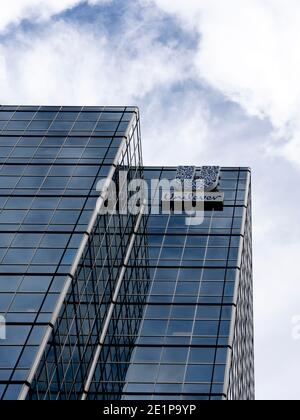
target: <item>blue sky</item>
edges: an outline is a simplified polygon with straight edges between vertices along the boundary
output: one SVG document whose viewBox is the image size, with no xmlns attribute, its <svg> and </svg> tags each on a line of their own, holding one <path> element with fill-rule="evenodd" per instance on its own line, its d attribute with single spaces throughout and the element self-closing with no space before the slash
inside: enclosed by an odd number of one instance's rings
<svg viewBox="0 0 300 420">
<path fill-rule="evenodd" d="M 0 104 L 21 104 L 138 105 L 141 109 L 144 156 L 145 163 L 154 165 L 209 164 L 251 166 L 253 171 L 254 243 L 257 397 L 261 399 L 300 398 L 300 367 L 299 358 L 300 342 L 292 337 L 293 318 L 300 314 L 300 277 L 296 266 L 300 248 L 298 212 L 300 197 L 298 185 L 300 162 L 300 51 L 298 47 L 300 8 L 299 0 L 289 0 L 289 8 L 284 0 L 227 0 L 223 2 L 215 0 L 101 0 L 11 0 L 0 10 Z"/>
</svg>

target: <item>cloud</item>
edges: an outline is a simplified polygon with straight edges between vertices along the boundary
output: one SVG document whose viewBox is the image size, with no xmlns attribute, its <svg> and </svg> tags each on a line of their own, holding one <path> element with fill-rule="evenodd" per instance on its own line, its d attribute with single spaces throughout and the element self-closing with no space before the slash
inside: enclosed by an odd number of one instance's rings
<svg viewBox="0 0 300 420">
<path fill-rule="evenodd" d="M 93 5 L 103 3 L 107 3 L 112 0 L 46 0 L 9 0 L 1 7 L 0 22 L 0 33 L 6 31 L 12 25 L 18 25 L 22 20 L 27 19 L 33 21 L 48 21 L 51 17 L 64 11 L 72 8 L 84 2 Z"/>
<path fill-rule="evenodd" d="M 238 103 L 249 115 L 253 115 L 270 120 L 274 128 L 274 138 L 266 150 L 272 153 L 278 153 L 300 165 L 300 52 L 298 44 L 300 33 L 299 19 L 300 15 L 300 4 L 298 0 L 289 0 L 288 5 L 285 0 L 228 0 L 224 1 L 214 0 L 188 0 L 184 2 L 180 0 L 154 0 L 157 6 L 166 12 L 175 15 L 187 28 L 197 30 L 201 36 L 197 53 L 195 57 L 195 63 L 200 78 L 232 101 Z"/>
<path fill-rule="evenodd" d="M 211 133 L 211 116 L 205 100 L 202 100 L 197 90 L 194 86 L 190 86 L 183 91 L 174 91 L 171 89 L 162 89 L 159 94 L 152 95 L 152 97 L 143 101 L 141 108 L 144 159 L 146 164 L 153 165 L 175 166 L 179 164 L 199 164 L 199 161 L 203 161 L 208 146 Z M 167 103 L 164 98 L 168 98 Z"/>
<path fill-rule="evenodd" d="M 132 30 L 131 20 L 124 22 L 122 29 L 122 38 L 111 35 L 107 37 L 101 27 L 75 24 L 62 20 L 58 20 L 50 25 L 33 32 L 19 32 L 16 36 L 5 41 L 0 48 L 1 59 L 0 64 L 1 77 L 0 82 L 1 101 L 8 103 L 49 103 L 54 101 L 61 104 L 115 104 L 134 103 L 154 89 L 160 86 L 165 88 L 172 85 L 176 81 L 184 79 L 183 74 L 188 75 L 188 69 L 186 64 L 187 52 L 178 50 L 177 45 L 166 45 L 157 40 L 155 33 L 137 33 Z"/>
</svg>

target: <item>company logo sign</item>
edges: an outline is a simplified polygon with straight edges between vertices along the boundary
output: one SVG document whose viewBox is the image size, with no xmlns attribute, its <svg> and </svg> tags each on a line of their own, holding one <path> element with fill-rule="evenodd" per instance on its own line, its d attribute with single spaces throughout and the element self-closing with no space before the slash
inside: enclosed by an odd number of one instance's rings
<svg viewBox="0 0 300 420">
<path fill-rule="evenodd" d="M 220 177 L 220 167 L 216 166 L 204 166 L 198 169 L 194 166 L 179 166 L 177 170 L 176 181 L 176 187 L 174 193 L 166 193 L 163 198 L 163 201 L 168 202 L 179 202 L 209 203 L 222 204 L 224 201 L 224 193 L 217 191 Z"/>
<path fill-rule="evenodd" d="M 194 191 L 200 188 L 203 188 L 205 192 L 209 192 L 214 191 L 217 187 L 219 182 L 220 174 L 220 167 L 216 166 L 204 166 L 197 170 L 195 166 L 179 166 L 177 170 L 176 181 L 178 185 L 178 189 L 182 191 L 182 188 L 189 189 Z"/>
</svg>

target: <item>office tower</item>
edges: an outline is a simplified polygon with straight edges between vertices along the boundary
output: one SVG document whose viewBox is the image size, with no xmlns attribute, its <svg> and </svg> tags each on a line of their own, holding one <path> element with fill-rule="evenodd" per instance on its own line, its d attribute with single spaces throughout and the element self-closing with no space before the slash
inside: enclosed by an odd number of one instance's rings
<svg viewBox="0 0 300 420">
<path fill-rule="evenodd" d="M 212 192 L 204 196 L 205 205 L 204 220 L 198 224 L 187 224 L 187 214 L 163 213 L 163 208 L 150 200 L 136 212 L 129 212 L 122 196 L 117 194 L 111 212 L 98 212 L 108 204 L 104 188 L 114 184 L 118 193 L 131 180 L 145 179 L 149 186 L 152 179 L 177 179 L 183 168 L 143 168 L 138 109 L 130 107 L 2 107 L 0 111 L 0 312 L 6 319 L 6 340 L 0 340 L 0 399 L 120 400 L 125 399 L 254 399 L 253 346 L 250 171 L 246 168 L 222 168 Z M 184 173 L 191 177 L 215 175 L 215 167 L 186 168 Z M 213 205 L 207 203 L 214 195 L 218 202 Z M 126 178 L 120 176 L 126 170 Z"/>
<path fill-rule="evenodd" d="M 124 249 L 128 246 L 137 218 L 131 215 L 98 217 L 95 209 L 99 194 L 96 188 L 98 180 L 115 178 L 118 167 L 134 168 L 135 176 L 139 177 L 141 158 L 138 112 L 135 108 L 67 107 L 0 107 L 0 114 L 0 201 L 1 205 L 0 222 L 1 261 L 0 270 L 0 314 L 5 316 L 7 335 L 6 340 L 0 340 L 0 399 L 31 399 L 81 399 L 93 361 L 103 321 L 109 308 L 115 281 L 119 274 Z M 135 268 L 127 275 L 137 276 L 139 269 Z"/>
<path fill-rule="evenodd" d="M 207 192 L 203 222 L 199 224 L 187 223 L 186 214 L 151 214 L 151 203 L 146 224 L 148 269 L 150 273 L 151 283 L 147 296 L 142 323 L 136 339 L 121 398 L 129 400 L 134 399 L 212 400 L 216 399 L 245 400 L 254 400 L 253 310 L 251 217 L 251 176 L 249 168 L 221 168 L 217 192 Z M 153 178 L 173 180 L 177 178 L 181 168 L 147 168 L 143 169 L 145 178 L 150 182 Z M 190 167 L 188 173 L 214 172 L 216 168 L 196 168 Z M 221 198 L 223 203 L 212 204 L 211 199 Z"/>
</svg>

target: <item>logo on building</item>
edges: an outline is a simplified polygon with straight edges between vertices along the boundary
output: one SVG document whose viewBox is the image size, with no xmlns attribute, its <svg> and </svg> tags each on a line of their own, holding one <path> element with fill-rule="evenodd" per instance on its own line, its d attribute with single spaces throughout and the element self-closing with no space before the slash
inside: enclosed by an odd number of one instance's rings
<svg viewBox="0 0 300 420">
<path fill-rule="evenodd" d="M 176 189 L 173 194 L 165 195 L 165 200 L 168 201 L 170 200 L 176 202 L 200 202 L 220 204 L 224 203 L 224 193 L 218 191 L 218 187 L 220 178 L 220 167 L 216 166 L 205 166 L 198 168 L 194 166 L 180 166 L 177 168 L 176 181 Z"/>
<path fill-rule="evenodd" d="M 178 185 L 178 189 L 181 190 L 185 187 L 185 189 L 189 188 L 196 191 L 198 189 L 202 187 L 205 192 L 209 192 L 214 191 L 217 187 L 219 182 L 220 174 L 220 167 L 216 166 L 204 166 L 198 169 L 194 166 L 179 166 L 177 170 L 176 181 Z"/>
</svg>

